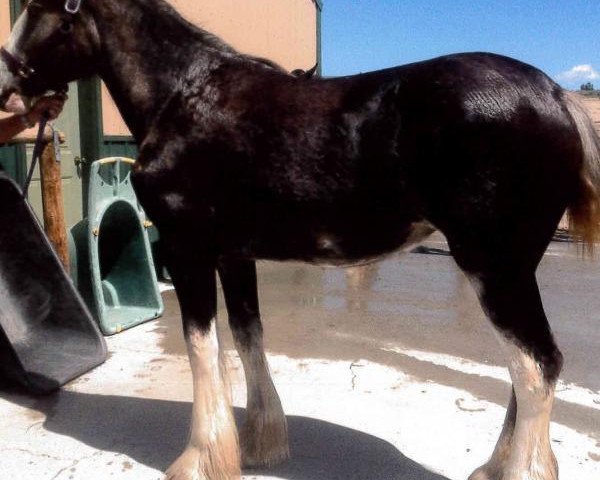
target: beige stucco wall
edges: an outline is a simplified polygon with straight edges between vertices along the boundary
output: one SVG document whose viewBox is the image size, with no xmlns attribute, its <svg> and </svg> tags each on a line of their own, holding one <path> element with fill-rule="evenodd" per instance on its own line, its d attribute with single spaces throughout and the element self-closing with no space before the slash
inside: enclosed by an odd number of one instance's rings
<svg viewBox="0 0 600 480">
<path fill-rule="evenodd" d="M 0 0 L 0 44 L 4 44 L 9 34 L 10 30 L 10 15 L 9 0 Z"/>
<path fill-rule="evenodd" d="M 173 5 L 187 18 L 206 30 L 219 36 L 240 51 L 270 58 L 290 70 L 297 68 L 308 69 L 315 65 L 316 57 L 316 28 L 317 14 L 314 2 L 309 0 L 204 0 L 200 2 L 196 0 L 169 0 Z"/>
<path fill-rule="evenodd" d="M 271 59 L 289 70 L 297 68 L 311 69 L 317 61 L 317 11 L 314 0 L 169 0 L 187 19 L 223 39 L 238 50 L 246 53 Z M 105 87 L 103 86 L 102 96 L 103 100 L 103 127 L 105 135 L 130 135 Z"/>
<path fill-rule="evenodd" d="M 10 32 L 10 15 L 9 0 L 0 0 L 0 45 L 5 44 Z M 8 115 L 0 110 L 0 118 L 6 117 Z"/>
</svg>

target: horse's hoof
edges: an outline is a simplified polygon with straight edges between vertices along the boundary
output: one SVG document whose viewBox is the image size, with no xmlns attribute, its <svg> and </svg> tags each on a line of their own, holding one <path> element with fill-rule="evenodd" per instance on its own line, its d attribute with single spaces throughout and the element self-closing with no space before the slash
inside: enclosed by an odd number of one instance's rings
<svg viewBox="0 0 600 480">
<path fill-rule="evenodd" d="M 468 480 L 558 480 L 558 469 L 553 465 L 544 471 L 533 473 L 525 471 L 515 472 L 506 472 L 497 467 L 495 468 L 488 465 L 484 465 L 473 472 L 468 478 Z"/>
<path fill-rule="evenodd" d="M 165 480 L 207 480 L 206 477 L 200 475 L 200 465 L 201 453 L 196 449 L 188 447 L 172 465 L 168 469 L 165 474 Z"/>
<path fill-rule="evenodd" d="M 468 478 L 468 480 L 503 480 L 502 476 L 502 472 L 496 471 L 488 466 L 484 465 L 473 472 Z"/>
<path fill-rule="evenodd" d="M 288 443 L 287 422 L 282 410 L 269 418 L 261 418 L 260 415 L 254 418 L 249 417 L 240 433 L 240 439 L 242 454 L 242 465 L 247 468 L 266 467 L 274 466 L 287 460 L 290 456 Z"/>
<path fill-rule="evenodd" d="M 253 448 L 245 449 L 247 448 L 242 447 L 242 464 L 244 468 L 271 467 L 282 463 L 290 458 L 289 446 L 285 445 L 274 447 L 267 451 L 263 450 L 259 451 Z"/>
<path fill-rule="evenodd" d="M 209 459 L 209 452 L 202 452 L 198 449 L 193 447 L 188 447 L 180 456 L 169 468 L 165 474 L 165 480 L 238 480 L 242 477 L 239 471 L 239 458 L 237 466 L 234 464 L 229 465 L 224 462 L 220 462 L 218 458 Z"/>
</svg>

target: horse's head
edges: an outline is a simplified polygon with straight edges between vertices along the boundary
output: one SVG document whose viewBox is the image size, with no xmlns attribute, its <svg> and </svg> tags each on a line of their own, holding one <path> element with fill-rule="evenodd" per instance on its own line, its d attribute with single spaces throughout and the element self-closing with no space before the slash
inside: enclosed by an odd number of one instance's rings
<svg viewBox="0 0 600 480">
<path fill-rule="evenodd" d="M 38 96 L 50 90 L 61 90 L 69 82 L 95 73 L 93 58 L 99 47 L 99 41 L 93 20 L 81 7 L 81 0 L 31 0 L 18 19 L 6 44 L 0 52 L 0 108 L 4 104 L 11 93 L 15 92 L 27 97 Z"/>
</svg>

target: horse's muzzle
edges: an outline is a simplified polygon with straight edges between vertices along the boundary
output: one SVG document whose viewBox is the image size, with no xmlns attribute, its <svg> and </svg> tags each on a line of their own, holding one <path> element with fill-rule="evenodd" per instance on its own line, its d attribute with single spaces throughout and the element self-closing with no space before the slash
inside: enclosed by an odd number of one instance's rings
<svg viewBox="0 0 600 480">
<path fill-rule="evenodd" d="M 17 92 L 18 90 L 16 79 L 10 71 L 4 61 L 0 57 L 0 109 L 3 110 L 7 101 L 11 94 Z"/>
<path fill-rule="evenodd" d="M 0 110 L 4 111 L 8 111 L 6 109 L 6 104 L 12 93 L 13 93 L 17 90 L 13 89 L 5 90 L 5 91 L 0 89 Z"/>
</svg>

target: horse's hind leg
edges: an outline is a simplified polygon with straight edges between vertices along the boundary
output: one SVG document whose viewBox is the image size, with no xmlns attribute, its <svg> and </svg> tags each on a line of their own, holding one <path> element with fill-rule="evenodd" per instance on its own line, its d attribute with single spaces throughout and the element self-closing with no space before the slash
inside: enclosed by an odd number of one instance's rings
<svg viewBox="0 0 600 480">
<path fill-rule="evenodd" d="M 492 455 L 488 462 L 473 473 L 468 480 L 503 480 L 504 465 L 509 457 L 513 442 L 514 430 L 516 422 L 517 406 L 515 392 L 513 387 L 511 397 L 507 409 L 502 430 Z"/>
<path fill-rule="evenodd" d="M 181 239 L 189 237 L 184 234 L 176 235 L 161 231 L 163 249 L 180 304 L 185 337 L 193 376 L 193 394 L 194 398 L 191 427 L 186 449 L 167 471 L 166 480 L 231 480 L 241 477 L 238 442 L 230 402 L 230 396 L 223 378 L 225 373 L 219 359 L 219 349 L 215 323 L 216 313 L 216 260 L 200 253 L 201 247 Z"/>
<path fill-rule="evenodd" d="M 470 480 L 558 480 L 557 464 L 550 445 L 549 432 L 550 418 L 554 395 L 554 389 L 562 364 L 562 356 L 556 346 L 544 312 L 533 268 L 524 273 L 522 265 L 512 271 L 504 266 L 496 268 L 488 268 L 479 272 L 467 271 L 478 292 L 483 308 L 493 324 L 507 355 L 513 387 L 513 392 L 500 438 L 490 460 L 470 476 Z M 458 254 L 457 262 L 464 264 Z"/>
<path fill-rule="evenodd" d="M 244 367 L 247 387 L 247 404 L 245 424 L 240 432 L 243 465 L 248 466 L 272 465 L 289 458 L 287 422 L 277 393 L 270 375 L 263 345 L 263 330 L 260 318 L 257 290 L 257 283 L 255 261 L 225 260 L 219 264 L 218 269 L 224 291 L 231 328 L 236 346 Z"/>
</svg>

